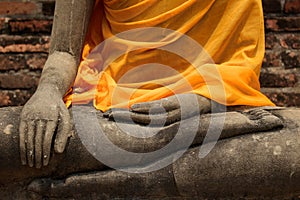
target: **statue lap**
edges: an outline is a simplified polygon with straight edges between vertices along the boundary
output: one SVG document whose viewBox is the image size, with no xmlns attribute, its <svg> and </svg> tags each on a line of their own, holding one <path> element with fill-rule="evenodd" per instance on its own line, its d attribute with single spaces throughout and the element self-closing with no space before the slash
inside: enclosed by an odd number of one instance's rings
<svg viewBox="0 0 300 200">
<path fill-rule="evenodd" d="M 285 198 L 299 195 L 300 191 L 299 177 L 300 141 L 299 136 L 300 132 L 299 124 L 300 109 L 285 108 L 268 110 L 256 109 L 244 112 L 228 112 L 220 139 L 210 153 L 205 158 L 199 158 L 199 148 L 209 144 L 202 144 L 205 135 L 205 129 L 199 129 L 191 147 L 180 158 L 170 165 L 160 170 L 147 173 L 139 173 L 133 174 L 111 169 L 97 161 L 86 149 L 82 144 L 76 132 L 70 140 L 65 153 L 61 155 L 53 153 L 49 167 L 39 169 L 35 169 L 24 166 L 19 162 L 18 132 L 19 114 L 22 108 L 12 107 L 0 109 L 0 131 L 1 135 L 0 152 L 0 188 L 1 194 L 18 198 L 27 197 L 33 195 L 37 198 L 42 196 L 54 198 L 70 198 L 91 197 L 95 199 L 126 198 L 144 198 L 149 199 L 166 197 L 173 198 L 233 198 Z M 162 133 L 166 135 L 162 141 L 162 134 L 148 140 L 135 139 L 120 132 L 112 121 L 102 118 L 100 113 L 96 113 L 100 124 L 110 131 L 109 139 L 124 149 L 141 152 L 158 149 L 172 140 L 174 135 L 171 131 L 177 130 L 176 124 L 168 127 Z M 84 117 L 96 111 L 88 107 L 79 107 L 73 111 L 73 115 Z M 208 126 L 207 122 L 211 115 L 207 114 L 200 117 L 202 127 Z M 164 158 L 158 157 L 148 161 L 152 164 L 162 162 Z M 192 118 L 184 123 L 193 123 Z M 130 146 L 129 141 L 135 144 Z M 140 150 L 142 146 L 147 148 Z M 156 141 L 160 138 L 161 143 Z M 222 114 L 211 114 L 215 116 Z"/>
</svg>

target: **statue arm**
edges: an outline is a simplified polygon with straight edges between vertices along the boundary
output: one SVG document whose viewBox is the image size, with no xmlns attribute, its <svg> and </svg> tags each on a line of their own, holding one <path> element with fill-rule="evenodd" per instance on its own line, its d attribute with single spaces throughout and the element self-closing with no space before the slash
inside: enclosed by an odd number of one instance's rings
<svg viewBox="0 0 300 200">
<path fill-rule="evenodd" d="M 20 152 L 21 160 L 23 165 L 28 164 L 31 168 L 35 165 L 38 169 L 43 165 L 48 165 L 51 151 L 52 141 L 54 141 L 54 148 L 55 152 L 60 153 L 64 151 L 71 129 L 70 116 L 62 99 L 63 96 L 71 86 L 75 78 L 88 25 L 89 20 L 94 4 L 94 0 L 57 0 L 56 4 L 53 28 L 51 38 L 49 56 L 45 64 L 38 87 L 35 93 L 23 108 L 21 115 L 21 120 L 19 129 L 20 133 Z"/>
<path fill-rule="evenodd" d="M 75 1 L 69 0 L 57 0 L 54 17 L 54 22 L 51 36 L 51 40 L 48 59 L 44 67 L 39 86 L 40 89 L 45 85 L 50 85 L 58 88 L 62 97 L 70 87 L 74 80 L 77 72 L 77 67 L 79 63 L 86 33 L 95 0 L 79 0 Z M 59 62 L 63 62 L 62 64 L 67 64 L 62 66 Z"/>
</svg>

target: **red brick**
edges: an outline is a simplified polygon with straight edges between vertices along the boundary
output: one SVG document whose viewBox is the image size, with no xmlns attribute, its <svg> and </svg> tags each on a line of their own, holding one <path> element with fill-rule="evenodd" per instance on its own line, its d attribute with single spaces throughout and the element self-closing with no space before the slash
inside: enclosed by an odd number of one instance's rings
<svg viewBox="0 0 300 200">
<path fill-rule="evenodd" d="M 20 72 L 13 72 L 2 74 L 0 74 L 0 88 L 5 89 L 30 89 L 35 88 L 37 87 L 40 75 L 40 73 L 38 72 L 26 72 L 22 71 Z"/>
<path fill-rule="evenodd" d="M 265 22 L 265 26 L 268 32 L 269 31 L 300 31 L 300 16 L 294 16 L 292 17 L 278 17 L 266 18 Z"/>
<path fill-rule="evenodd" d="M 297 82 L 297 78 L 295 74 L 294 73 L 284 72 L 280 71 L 271 73 L 261 71 L 260 78 L 261 87 L 270 87 L 268 88 L 277 87 L 294 87 Z"/>
<path fill-rule="evenodd" d="M 279 41 L 281 47 L 285 49 L 288 49 L 289 47 L 288 43 L 287 45 L 287 40 L 281 39 Z"/>
<path fill-rule="evenodd" d="M 296 32 L 295 33 L 275 32 L 268 32 L 270 33 L 266 33 L 265 37 L 266 49 L 269 50 L 276 50 L 276 51 L 284 49 L 299 49 L 300 43 L 300 33 Z"/>
<path fill-rule="evenodd" d="M 285 69 L 296 68 L 300 68 L 300 51 L 285 51 L 281 53 L 282 62 L 284 63 L 285 67 Z"/>
<path fill-rule="evenodd" d="M 24 69 L 26 64 L 25 63 L 25 59 L 24 55 L 20 54 L 0 54 L 0 71 L 3 70 L 15 70 Z"/>
<path fill-rule="evenodd" d="M 8 53 L 15 52 L 19 53 L 30 52 L 43 52 L 47 53 L 49 48 L 49 44 L 50 38 L 49 36 L 14 36 L 0 35 L 0 53 Z"/>
<path fill-rule="evenodd" d="M 11 33 L 16 34 L 33 33 L 46 34 L 50 35 L 52 26 L 52 20 L 50 19 L 11 19 L 13 20 L 9 20 L 8 24 Z"/>
<path fill-rule="evenodd" d="M 282 67 L 285 65 L 282 62 L 280 53 L 279 53 L 276 51 L 274 51 L 266 50 L 265 56 L 263 62 L 263 66 L 264 68 L 271 67 Z"/>
<path fill-rule="evenodd" d="M 49 55 L 44 53 L 42 54 L 30 54 L 25 56 L 26 60 L 26 66 L 30 69 L 42 69 L 45 63 L 48 56 Z"/>
<path fill-rule="evenodd" d="M 5 27 L 5 18 L 0 18 L 0 33 L 4 31 Z"/>
<path fill-rule="evenodd" d="M 5 1 L 7 2 L 0 2 L 0 15 L 22 15 L 31 14 L 35 14 L 39 12 L 39 9 L 36 3 L 30 2 L 11 2 Z"/>
<path fill-rule="evenodd" d="M 300 49 L 300 43 L 298 39 L 296 42 L 292 44 L 292 48 L 295 49 Z"/>
<path fill-rule="evenodd" d="M 286 0 L 285 3 L 284 9 L 285 13 L 300 13 L 300 0 Z"/>
<path fill-rule="evenodd" d="M 25 104 L 32 95 L 34 91 L 35 90 L 0 90 L 0 107 L 11 106 L 20 106 Z"/>
<path fill-rule="evenodd" d="M 47 16 L 52 16 L 54 15 L 55 5 L 55 1 L 50 1 L 48 2 L 43 2 L 42 5 L 42 13 Z"/>
<path fill-rule="evenodd" d="M 0 89 L 0 107 L 7 106 L 9 106 L 12 102 L 8 94 L 8 92 L 2 92 Z"/>
<path fill-rule="evenodd" d="M 281 0 L 263 0 L 263 2 L 262 0 L 263 4 L 264 12 L 266 13 L 280 13 L 282 9 L 282 7 Z"/>
<path fill-rule="evenodd" d="M 269 32 L 271 33 L 266 33 L 265 39 L 266 41 L 266 49 L 269 50 L 276 50 L 276 51 L 284 49 L 300 49 L 300 33 L 289 33 L 279 32 L 281 33 Z"/>
<path fill-rule="evenodd" d="M 294 33 L 296 34 L 287 34 L 283 35 L 281 40 L 284 40 L 285 42 L 289 47 L 289 48 L 296 49 L 300 49 L 300 34 L 298 33 Z"/>
<path fill-rule="evenodd" d="M 277 37 L 273 34 L 267 33 L 265 36 L 265 48 L 268 49 L 273 49 L 276 44 L 278 44 Z"/>
<path fill-rule="evenodd" d="M 261 91 L 273 102 L 278 106 L 287 106 L 285 107 L 295 106 L 300 107 L 300 91 L 294 88 L 286 88 L 282 89 L 276 88 L 262 88 L 262 90 Z"/>
<path fill-rule="evenodd" d="M 50 47 L 46 44 L 44 45 L 36 44 L 38 45 L 22 44 L 12 44 L 14 45 L 10 45 L 3 48 L 4 47 L 0 47 L 0 51 L 1 53 L 16 52 L 47 52 L 49 48 Z"/>
<path fill-rule="evenodd" d="M 33 53 L 28 54 L 0 54 L 0 71 L 5 71 L 14 70 L 16 71 L 22 69 L 38 70 L 42 69 L 47 58 L 48 54 L 44 53 Z"/>
<path fill-rule="evenodd" d="M 288 106 L 286 107 L 293 106 L 300 106 L 300 94 L 298 93 L 268 93 L 267 95 L 270 99 L 272 101 L 278 106 Z"/>
</svg>

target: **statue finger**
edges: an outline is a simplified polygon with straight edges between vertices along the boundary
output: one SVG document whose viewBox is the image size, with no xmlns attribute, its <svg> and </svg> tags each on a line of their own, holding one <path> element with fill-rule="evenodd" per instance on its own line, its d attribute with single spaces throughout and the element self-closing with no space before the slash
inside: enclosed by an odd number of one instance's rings
<svg viewBox="0 0 300 200">
<path fill-rule="evenodd" d="M 19 135 L 20 139 L 19 137 L 20 144 L 19 142 L 20 148 L 20 156 L 22 165 L 26 165 L 27 164 L 26 155 L 26 151 L 27 135 L 27 125 L 25 121 L 21 120 L 19 128 Z"/>
<path fill-rule="evenodd" d="M 51 151 L 52 140 L 55 130 L 57 126 L 57 121 L 48 121 L 46 125 L 46 129 L 44 138 L 43 143 L 43 165 L 46 166 L 50 163 L 49 162 Z"/>
<path fill-rule="evenodd" d="M 165 126 L 178 121 L 181 119 L 180 110 L 181 109 L 175 109 L 177 110 L 172 110 L 172 111 L 159 114 L 149 114 L 137 113 L 126 111 L 114 111 L 110 113 L 109 118 L 109 119 L 113 120 L 117 122 L 136 123 L 143 125 L 163 126 Z"/>
<path fill-rule="evenodd" d="M 114 112 L 129 112 L 129 109 L 125 108 L 111 108 L 109 109 L 103 113 L 103 117 L 109 118 L 112 114 Z"/>
<path fill-rule="evenodd" d="M 111 120 L 113 120 L 117 122 L 132 122 L 131 114 L 133 113 L 128 110 L 122 109 L 110 109 L 110 110 L 106 112 L 105 116 L 109 118 Z"/>
<path fill-rule="evenodd" d="M 147 114 L 149 115 L 144 114 L 132 113 L 131 116 L 132 121 L 136 122 L 135 123 L 153 126 L 166 126 L 181 120 L 181 118 L 180 109 L 176 109 L 171 111 L 159 114 Z"/>
<path fill-rule="evenodd" d="M 35 121 L 30 121 L 28 124 L 27 141 L 27 157 L 28 165 L 31 167 L 35 166 L 34 165 L 34 144 L 35 140 L 34 142 L 35 132 Z"/>
<path fill-rule="evenodd" d="M 45 122 L 41 121 L 37 121 L 36 126 L 35 146 L 35 164 L 36 168 L 40 168 L 42 167 L 43 143 L 43 138 L 45 126 Z"/>
<path fill-rule="evenodd" d="M 144 125 L 152 125 L 157 126 L 159 125 L 164 126 L 166 121 L 167 114 L 166 113 L 162 114 L 153 115 L 149 114 L 146 114 L 132 113 L 131 116 L 132 121 L 139 124 Z"/>
<path fill-rule="evenodd" d="M 134 104 L 131 106 L 131 110 L 134 112 L 140 113 L 151 114 L 158 114 L 171 111 L 172 110 L 177 109 L 180 107 L 179 102 L 176 95 L 174 95 L 172 96 L 167 98 L 163 98 L 159 100 L 152 101 Z"/>
<path fill-rule="evenodd" d="M 169 125 L 173 123 L 180 122 L 178 121 L 182 120 L 186 118 L 181 115 L 181 111 L 180 109 L 176 109 L 174 110 L 173 110 L 169 112 L 168 111 L 168 115 L 166 119 L 165 125 Z"/>
<path fill-rule="evenodd" d="M 60 120 L 58 126 L 58 130 L 55 141 L 54 148 L 55 152 L 57 153 L 61 153 L 63 152 L 65 148 L 70 134 L 71 128 L 71 120 L 70 115 L 67 109 L 63 108 L 61 110 L 60 116 Z"/>
</svg>

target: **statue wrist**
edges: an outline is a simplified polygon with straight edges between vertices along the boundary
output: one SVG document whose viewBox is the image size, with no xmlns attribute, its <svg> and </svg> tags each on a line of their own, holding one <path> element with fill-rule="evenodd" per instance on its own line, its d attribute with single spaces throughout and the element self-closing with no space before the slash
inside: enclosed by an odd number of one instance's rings
<svg viewBox="0 0 300 200">
<path fill-rule="evenodd" d="M 61 91 L 59 87 L 57 85 L 49 83 L 40 83 L 38 87 L 36 92 L 41 93 L 45 93 L 50 95 L 51 96 L 58 96 L 62 98 L 64 96 L 65 92 Z"/>
<path fill-rule="evenodd" d="M 49 55 L 44 67 L 38 88 L 38 90 L 50 90 L 54 92 L 59 92 L 60 96 L 63 97 L 68 90 L 72 85 L 76 76 L 77 70 L 77 66 L 76 59 L 70 54 L 66 52 L 60 52 L 56 51 Z"/>
</svg>

